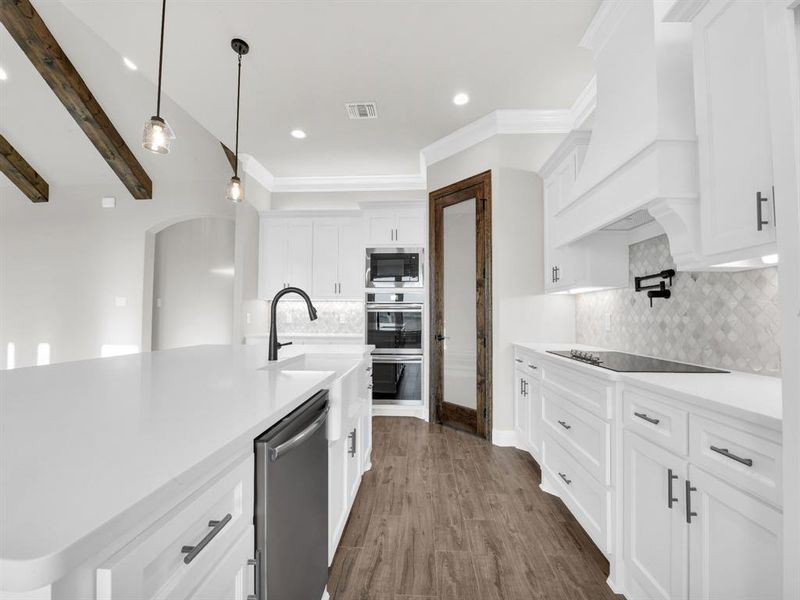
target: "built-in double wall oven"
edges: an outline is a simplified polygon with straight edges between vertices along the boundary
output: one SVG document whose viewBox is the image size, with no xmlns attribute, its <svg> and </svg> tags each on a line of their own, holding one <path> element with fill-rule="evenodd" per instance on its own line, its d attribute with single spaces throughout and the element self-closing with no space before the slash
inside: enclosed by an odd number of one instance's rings
<svg viewBox="0 0 800 600">
<path fill-rule="evenodd" d="M 408 292 L 404 290 L 367 292 L 366 301 L 366 343 L 376 346 L 373 352 L 373 404 L 419 405 L 423 403 L 422 393 L 423 379 L 423 320 L 424 294 L 420 292 Z"/>
</svg>

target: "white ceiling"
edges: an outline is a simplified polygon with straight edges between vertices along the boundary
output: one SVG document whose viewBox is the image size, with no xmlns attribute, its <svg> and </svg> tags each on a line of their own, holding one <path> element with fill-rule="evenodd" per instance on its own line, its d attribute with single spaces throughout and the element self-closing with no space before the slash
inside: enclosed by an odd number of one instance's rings
<svg viewBox="0 0 800 600">
<path fill-rule="evenodd" d="M 243 0 L 170 0 L 167 4 L 167 26 L 163 90 L 215 136 L 233 146 L 236 58 L 228 43 L 233 36 L 248 40 L 252 52 L 244 58 L 241 152 L 252 155 L 276 176 L 348 176 L 418 174 L 419 149 L 496 109 L 568 109 L 593 75 L 590 54 L 576 46 L 600 0 L 541 0 L 522 2 L 298 2 Z M 130 57 L 139 67 L 138 74 L 156 80 L 160 0 L 67 0 L 63 3 L 118 54 L 111 63 L 121 66 L 120 55 Z M 347 101 L 377 101 L 380 119 L 372 121 L 348 121 L 343 107 Z M 34 2 L 58 39 L 70 36 L 70 27 L 48 20 L 50 2 Z M 175 153 L 186 152 L 187 141 L 167 108 L 161 113 L 177 130 Z M 135 106 L 135 129 L 155 109 L 149 98 Z M 456 91 L 467 91 L 473 101 L 458 108 L 450 100 Z M 309 134 L 302 142 L 289 136 L 289 130 L 300 127 Z M 113 101 L 131 103 L 131 98 L 122 95 Z"/>
</svg>

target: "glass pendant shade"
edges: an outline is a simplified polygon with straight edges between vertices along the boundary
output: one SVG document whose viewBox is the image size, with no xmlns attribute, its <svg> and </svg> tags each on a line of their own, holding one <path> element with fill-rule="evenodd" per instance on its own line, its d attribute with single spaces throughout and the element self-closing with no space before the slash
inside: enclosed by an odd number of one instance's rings
<svg viewBox="0 0 800 600">
<path fill-rule="evenodd" d="M 241 203 L 244 198 L 244 192 L 239 176 L 233 176 L 230 181 L 228 185 L 227 194 L 227 199 L 235 203 Z"/>
<path fill-rule="evenodd" d="M 167 154 L 170 150 L 171 142 L 176 138 L 168 123 L 158 116 L 154 116 L 145 122 L 142 147 L 151 152 L 159 154 Z"/>
</svg>

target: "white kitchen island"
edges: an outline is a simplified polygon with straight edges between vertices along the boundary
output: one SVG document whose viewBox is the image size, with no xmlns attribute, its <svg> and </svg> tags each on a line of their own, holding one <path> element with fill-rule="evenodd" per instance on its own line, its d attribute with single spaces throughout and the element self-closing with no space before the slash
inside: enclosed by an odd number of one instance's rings
<svg viewBox="0 0 800 600">
<path fill-rule="evenodd" d="M 268 367 L 267 346 L 204 346 L 0 372 L 0 599 L 37 598 L 76 600 L 107 598 L 247 598 L 253 582 L 243 551 L 252 555 L 253 440 L 320 390 L 334 387 L 342 374 L 329 370 L 309 370 L 315 361 L 305 361 L 297 355 L 345 356 L 368 372 L 370 347 L 359 345 L 292 348 L 281 350 L 281 361 Z M 207 534 L 207 521 L 219 512 L 233 514 L 230 523 L 191 566 L 183 564 L 180 545 L 197 543 Z M 206 585 L 203 581 L 228 563 L 236 567 Z M 338 407 L 340 415 L 357 415 L 358 407 Z M 359 473 L 368 463 L 368 456 L 359 455 Z"/>
</svg>

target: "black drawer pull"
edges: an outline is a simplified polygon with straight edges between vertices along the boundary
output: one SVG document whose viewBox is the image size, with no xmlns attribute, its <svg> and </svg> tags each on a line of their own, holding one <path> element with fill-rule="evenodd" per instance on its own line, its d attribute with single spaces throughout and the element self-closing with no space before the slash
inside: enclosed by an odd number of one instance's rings
<svg viewBox="0 0 800 600">
<path fill-rule="evenodd" d="M 559 476 L 564 480 L 567 485 L 570 485 L 572 482 L 572 480 L 568 479 L 566 476 L 566 474 L 559 472 Z"/>
<path fill-rule="evenodd" d="M 657 425 L 660 423 L 660 419 L 653 418 L 644 413 L 634 412 L 633 414 L 637 417 L 655 425 Z"/>
<path fill-rule="evenodd" d="M 528 367 L 534 370 L 538 369 L 539 368 L 535 365 L 531 363 L 528 363 Z"/>
<path fill-rule="evenodd" d="M 727 448 L 719 448 L 712 445 L 710 448 L 711 450 L 724 456 L 732 460 L 736 461 L 749 467 L 752 467 L 753 463 L 752 459 L 748 459 L 742 458 L 736 455 L 731 453 Z"/>
<path fill-rule="evenodd" d="M 232 519 L 232 516 L 229 512 L 222 520 L 218 521 L 213 520 L 208 522 L 208 526 L 213 528 L 196 546 L 184 546 L 181 548 L 181 552 L 187 554 L 184 558 L 184 563 L 187 564 L 191 563 L 208 544 Z"/>
<path fill-rule="evenodd" d="M 559 420 L 558 423 L 564 428 L 568 430 L 571 429 L 572 426 L 568 424 L 564 421 Z"/>
<path fill-rule="evenodd" d="M 686 522 L 691 525 L 692 521 L 692 517 L 698 516 L 697 513 L 692 511 L 691 504 L 691 493 L 697 491 L 697 488 L 693 487 L 690 481 L 686 479 L 685 484 L 685 495 L 686 517 Z"/>
<path fill-rule="evenodd" d="M 678 476 L 673 474 L 672 469 L 668 469 L 668 508 L 672 509 L 674 503 L 678 502 L 678 498 L 673 496 L 673 480 L 679 479 Z"/>
</svg>

